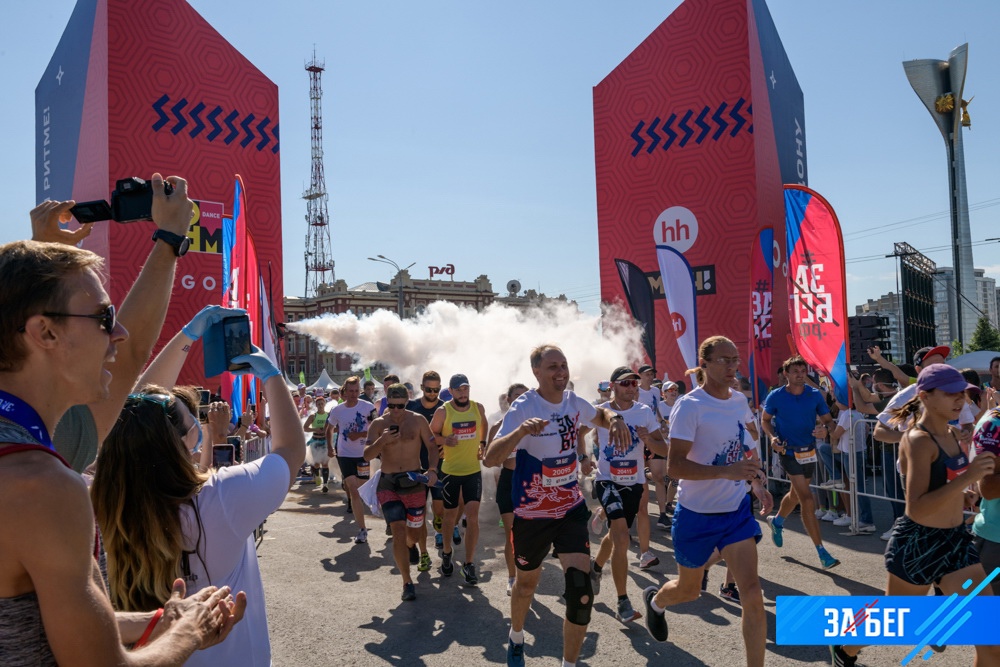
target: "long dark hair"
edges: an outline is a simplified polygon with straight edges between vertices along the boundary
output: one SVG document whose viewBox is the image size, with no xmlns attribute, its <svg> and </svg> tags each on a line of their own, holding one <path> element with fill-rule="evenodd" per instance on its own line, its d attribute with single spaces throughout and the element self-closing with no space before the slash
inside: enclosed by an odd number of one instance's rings
<svg viewBox="0 0 1000 667">
<path fill-rule="evenodd" d="M 184 553 L 180 509 L 184 504 L 196 508 L 193 500 L 209 476 L 195 470 L 177 428 L 181 418 L 175 397 L 165 388 L 150 385 L 128 398 L 118 420 L 101 448 L 91 491 L 92 502 L 107 552 L 111 602 L 116 609 L 124 611 L 149 611 L 161 607 L 171 594 L 172 583 L 181 573 L 181 564 Z"/>
</svg>

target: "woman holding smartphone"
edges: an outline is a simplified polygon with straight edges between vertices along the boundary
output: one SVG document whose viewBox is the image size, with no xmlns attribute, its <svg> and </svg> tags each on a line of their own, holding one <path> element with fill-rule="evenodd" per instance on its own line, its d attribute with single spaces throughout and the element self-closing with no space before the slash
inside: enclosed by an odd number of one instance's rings
<svg viewBox="0 0 1000 667">
<path fill-rule="evenodd" d="M 172 394 L 156 385 L 172 386 L 191 346 L 209 326 L 234 312 L 212 305 L 201 312 L 164 349 L 139 382 L 158 381 L 129 396 L 120 417 L 102 447 L 91 494 L 108 555 L 110 595 L 115 608 L 125 611 L 156 610 L 170 597 L 172 580 L 181 576 L 193 590 L 215 583 L 246 591 L 248 601 L 245 618 L 225 642 L 191 657 L 187 665 L 233 665 L 270 666 L 271 658 L 263 589 L 252 536 L 254 528 L 280 506 L 305 457 L 304 436 L 297 411 L 280 372 L 259 348 L 234 360 L 249 365 L 249 372 L 258 377 L 271 407 L 272 453 L 251 462 L 200 473 L 187 454 L 188 449 L 173 422 L 186 410 Z"/>
</svg>

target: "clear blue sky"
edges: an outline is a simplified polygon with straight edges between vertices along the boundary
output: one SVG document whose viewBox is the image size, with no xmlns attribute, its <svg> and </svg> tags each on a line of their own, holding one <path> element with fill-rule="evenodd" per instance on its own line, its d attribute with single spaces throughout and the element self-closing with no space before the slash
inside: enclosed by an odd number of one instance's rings
<svg viewBox="0 0 1000 667">
<path fill-rule="evenodd" d="M 680 3 L 675 0 L 459 2 L 455 0 L 362 2 L 292 0 L 288 2 L 192 0 L 192 5 L 281 88 L 282 182 L 286 293 L 303 292 L 304 203 L 300 197 L 309 180 L 308 80 L 302 66 L 313 50 L 326 61 L 324 111 L 327 184 L 337 276 L 351 284 L 391 278 L 391 269 L 365 259 L 383 253 L 422 278 L 428 265 L 455 264 L 457 279 L 470 280 L 485 272 L 499 292 L 511 277 L 549 294 L 564 293 L 592 312 L 599 302 L 591 90 Z M 944 142 L 903 76 L 902 60 L 946 57 L 953 47 L 969 41 L 970 63 L 966 87 L 974 126 L 965 136 L 973 242 L 1000 235 L 1000 162 L 993 157 L 1000 144 L 1000 91 L 998 85 L 1000 2 L 811 2 L 770 0 L 769 7 L 805 95 L 810 184 L 837 208 L 846 240 L 850 305 L 896 288 L 892 260 L 857 261 L 891 252 L 892 241 L 907 241 L 943 265 L 950 265 Z M 0 224 L 0 242 L 27 235 L 27 213 L 34 204 L 33 105 L 35 87 L 72 11 L 73 0 L 11 3 L 5 10 L 6 33 L 0 49 L 5 94 L 0 97 L 0 119 L 6 150 L 0 169 L 7 212 Z M 975 246 L 976 265 L 1000 279 L 999 245 Z M 451 247 L 456 234 L 477 239 L 479 248 L 471 253 Z"/>
</svg>

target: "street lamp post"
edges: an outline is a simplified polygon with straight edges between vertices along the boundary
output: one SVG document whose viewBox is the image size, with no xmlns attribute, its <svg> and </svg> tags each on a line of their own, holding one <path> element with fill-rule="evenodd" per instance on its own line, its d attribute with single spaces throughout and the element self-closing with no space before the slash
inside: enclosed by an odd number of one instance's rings
<svg viewBox="0 0 1000 667">
<path fill-rule="evenodd" d="M 388 264 L 396 270 L 396 275 L 398 283 L 398 294 L 397 313 L 401 321 L 404 316 L 404 290 L 401 272 L 410 268 L 415 265 L 415 262 L 401 269 L 395 261 L 391 260 L 380 254 L 374 258 L 370 256 L 367 260 Z"/>
</svg>

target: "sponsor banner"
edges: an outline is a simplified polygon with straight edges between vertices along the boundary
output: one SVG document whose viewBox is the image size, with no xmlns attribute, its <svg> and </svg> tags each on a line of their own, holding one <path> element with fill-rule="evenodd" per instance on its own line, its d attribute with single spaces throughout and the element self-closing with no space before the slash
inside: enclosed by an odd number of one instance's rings
<svg viewBox="0 0 1000 667">
<path fill-rule="evenodd" d="M 847 377 L 847 334 L 846 277 L 841 229 L 835 213 L 829 203 L 818 194 L 805 186 L 785 185 L 786 225 L 786 244 L 788 255 L 789 318 L 792 324 L 791 337 L 797 351 L 814 369 L 831 378 L 837 400 L 848 406 L 849 396 Z"/>
<path fill-rule="evenodd" d="M 748 342 L 749 354 L 748 366 L 754 405 L 758 405 L 772 383 L 772 323 L 774 252 L 773 228 L 764 228 L 755 239 L 751 252 L 750 279 L 750 313 Z"/>
<path fill-rule="evenodd" d="M 665 298 L 673 332 L 684 363 L 687 369 L 697 367 L 697 353 L 699 341 L 697 332 L 698 328 L 695 285 L 691 268 L 684 256 L 678 249 L 665 245 L 656 245 L 657 255 Z M 683 377 L 682 373 L 675 377 Z"/>
</svg>

